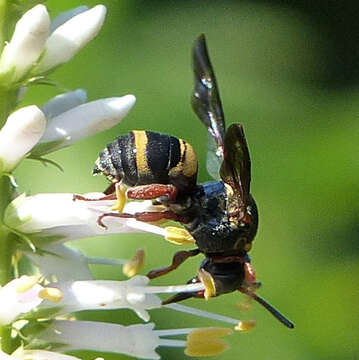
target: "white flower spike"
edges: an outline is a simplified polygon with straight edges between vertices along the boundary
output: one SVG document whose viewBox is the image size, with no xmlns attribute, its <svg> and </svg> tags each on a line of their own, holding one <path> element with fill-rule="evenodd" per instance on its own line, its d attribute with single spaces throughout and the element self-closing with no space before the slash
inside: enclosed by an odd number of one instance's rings
<svg viewBox="0 0 359 360">
<path fill-rule="evenodd" d="M 57 28 L 55 30 L 48 39 L 45 46 L 45 52 L 34 72 L 38 74 L 44 73 L 68 61 L 93 39 L 99 32 L 103 24 L 106 13 L 106 7 L 102 5 L 98 5 L 91 9 L 83 12 L 73 17 Z"/>
<path fill-rule="evenodd" d="M 12 280 L 4 286 L 0 288 L 0 325 L 7 325 L 13 322 L 21 314 L 29 312 L 38 306 L 43 300 L 38 296 L 43 287 L 37 283 L 37 277 L 24 275 L 17 279 Z"/>
<path fill-rule="evenodd" d="M 31 68 L 39 58 L 43 50 L 49 33 L 50 21 L 49 15 L 45 6 L 40 4 L 34 7 L 25 13 L 17 23 L 11 40 L 5 47 L 0 60 L 0 74 L 3 74 L 13 70 L 13 73 L 10 81 L 17 81 L 23 77 Z"/>
<path fill-rule="evenodd" d="M 41 110 L 35 105 L 24 107 L 16 111 L 9 116 L 4 126 L 0 131 L 0 172 L 11 172 L 17 165 L 27 154 L 39 140 L 45 131 L 46 123 L 45 117 Z"/>
<path fill-rule="evenodd" d="M 119 123 L 128 113 L 135 103 L 136 99 L 134 95 L 125 95 L 127 96 L 96 100 L 88 103 L 77 106 L 52 118 L 49 122 L 45 132 L 40 141 L 38 148 L 34 148 L 34 154 L 41 155 L 70 145 L 82 139 L 111 128 Z"/>
</svg>

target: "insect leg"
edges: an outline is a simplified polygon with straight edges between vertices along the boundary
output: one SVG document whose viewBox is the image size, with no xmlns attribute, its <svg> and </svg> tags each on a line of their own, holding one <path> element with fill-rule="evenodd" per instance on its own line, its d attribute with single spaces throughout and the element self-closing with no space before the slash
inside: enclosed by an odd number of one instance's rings
<svg viewBox="0 0 359 360">
<path fill-rule="evenodd" d="M 119 212 L 122 212 L 126 202 L 126 194 L 125 187 L 122 183 L 121 180 L 120 182 L 114 183 L 114 187 L 115 191 L 116 192 L 108 194 L 102 197 L 96 198 L 87 198 L 81 195 L 74 195 L 72 200 L 93 201 L 113 200 L 117 200 L 116 204 L 111 208 L 111 210 L 115 210 Z M 111 187 L 112 189 L 112 184 Z"/>
<path fill-rule="evenodd" d="M 116 212 L 106 213 L 102 215 L 97 219 L 97 223 L 102 227 L 106 228 L 102 221 L 106 217 L 117 217 L 124 218 L 133 219 L 144 222 L 155 222 L 164 219 L 168 220 L 172 220 L 183 223 L 186 221 L 183 218 L 171 211 L 162 211 L 160 212 L 153 211 L 149 212 L 138 212 L 133 214 L 125 213 L 118 213 Z"/>
<path fill-rule="evenodd" d="M 131 199 L 144 200 L 149 200 L 158 198 L 162 196 L 166 196 L 170 201 L 175 201 L 178 191 L 178 190 L 174 185 L 170 184 L 148 184 L 150 185 L 145 185 L 133 187 L 127 190 L 127 197 Z"/>
<path fill-rule="evenodd" d="M 174 270 L 180 266 L 184 261 L 190 257 L 198 255 L 201 251 L 198 249 L 192 249 L 194 250 L 176 252 L 172 260 L 172 264 L 170 266 L 157 269 L 150 271 L 147 275 L 148 278 L 152 279 L 166 274 Z"/>
</svg>

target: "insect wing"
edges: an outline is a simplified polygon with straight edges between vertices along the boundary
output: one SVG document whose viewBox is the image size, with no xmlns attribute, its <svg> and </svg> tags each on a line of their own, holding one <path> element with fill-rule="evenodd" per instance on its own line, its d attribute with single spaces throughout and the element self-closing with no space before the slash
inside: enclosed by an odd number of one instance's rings
<svg viewBox="0 0 359 360">
<path fill-rule="evenodd" d="M 220 168 L 216 164 L 222 162 L 223 156 L 223 145 L 225 130 L 225 124 L 221 101 L 219 95 L 218 88 L 213 70 L 208 54 L 205 37 L 202 33 L 196 41 L 193 48 L 194 89 L 191 101 L 192 107 L 194 111 L 207 128 L 215 143 L 209 141 L 207 161 L 207 168 L 212 169 L 208 172 L 212 175 L 215 170 Z"/>
<path fill-rule="evenodd" d="M 217 147 L 217 145 L 212 135 L 208 132 L 207 146 L 208 150 L 207 155 L 207 159 L 206 166 L 208 174 L 214 179 L 217 180 L 221 180 L 219 172 L 223 161 L 223 150 Z"/>
<path fill-rule="evenodd" d="M 238 124 L 232 124 L 227 130 L 224 141 L 224 159 L 220 169 L 220 175 L 222 180 L 231 186 L 233 190 L 237 195 L 240 210 L 241 209 L 249 205 L 250 179 L 251 179 L 251 168 L 249 152 L 242 125 Z"/>
</svg>

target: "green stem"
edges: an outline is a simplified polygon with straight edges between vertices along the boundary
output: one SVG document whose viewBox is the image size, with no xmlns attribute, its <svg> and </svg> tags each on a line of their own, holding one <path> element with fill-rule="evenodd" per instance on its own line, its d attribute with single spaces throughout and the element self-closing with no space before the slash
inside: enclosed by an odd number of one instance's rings
<svg viewBox="0 0 359 360">
<path fill-rule="evenodd" d="M 6 20 L 6 14 L 7 0 L 0 0 L 0 52 L 1 52 L 5 43 L 6 37 L 4 32 L 5 32 L 6 23 L 5 18 Z"/>
<path fill-rule="evenodd" d="M 6 353 L 9 354 L 13 351 L 13 348 L 11 338 L 11 328 L 8 326 L 0 326 L 0 330 L 1 346 L 1 350 Z"/>
<path fill-rule="evenodd" d="M 0 285 L 4 285 L 12 279 L 12 257 L 15 249 L 14 245 L 15 241 L 14 236 L 2 223 L 4 212 L 7 206 L 10 202 L 14 194 L 14 189 L 10 182 L 10 179 L 6 176 L 0 176 Z M 1 350 L 7 353 L 11 353 L 12 349 L 11 330 L 8 326 L 0 326 Z"/>
<path fill-rule="evenodd" d="M 17 99 L 17 89 L 6 90 L 4 89 L 0 89 L 0 128 L 4 125 L 7 118 L 11 112 L 15 110 Z"/>
<path fill-rule="evenodd" d="M 7 176 L 1 176 L 0 179 L 0 285 L 3 285 L 8 282 L 11 278 L 11 263 L 13 248 L 13 240 L 11 234 L 6 227 L 2 225 L 2 221 L 5 209 L 12 199 L 14 194 L 13 186 L 11 185 L 10 180 Z"/>
</svg>

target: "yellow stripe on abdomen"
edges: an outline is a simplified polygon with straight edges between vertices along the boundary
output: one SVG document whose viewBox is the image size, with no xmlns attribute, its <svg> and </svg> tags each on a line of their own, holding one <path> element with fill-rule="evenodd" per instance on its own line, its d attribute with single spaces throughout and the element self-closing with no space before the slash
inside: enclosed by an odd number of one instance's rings
<svg viewBox="0 0 359 360">
<path fill-rule="evenodd" d="M 134 130 L 133 132 L 135 141 L 136 157 L 136 161 L 137 171 L 138 175 L 144 174 L 148 174 L 150 171 L 147 160 L 146 151 L 147 144 L 148 140 L 147 137 L 146 132 L 142 130 L 137 130 L 139 131 Z"/>
</svg>

